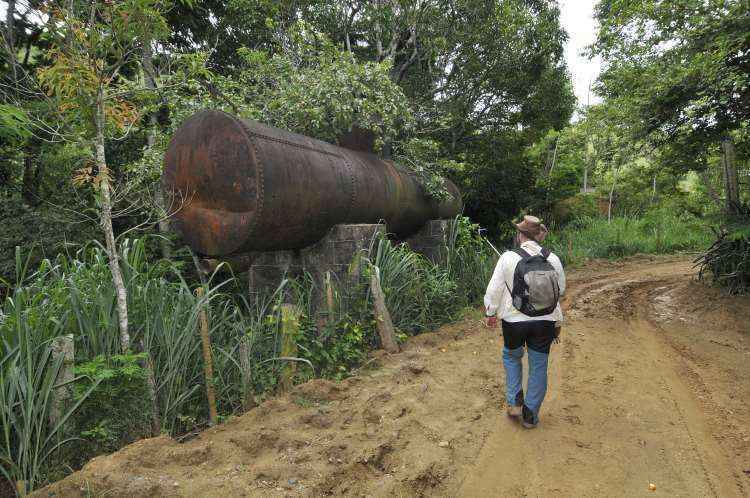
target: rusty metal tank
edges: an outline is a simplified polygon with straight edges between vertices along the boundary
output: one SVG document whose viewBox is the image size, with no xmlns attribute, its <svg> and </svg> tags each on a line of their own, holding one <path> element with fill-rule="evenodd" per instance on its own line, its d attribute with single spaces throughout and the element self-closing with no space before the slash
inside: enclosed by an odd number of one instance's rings
<svg viewBox="0 0 750 498">
<path fill-rule="evenodd" d="M 461 207 L 459 190 L 450 182 L 446 183 L 452 198 L 441 203 L 427 198 L 415 177 L 389 161 L 382 160 L 370 153 L 337 146 L 301 135 L 266 126 L 254 121 L 237 118 L 224 112 L 207 110 L 199 112 L 186 120 L 174 135 L 166 153 L 162 185 L 177 211 L 172 220 L 173 225 L 192 249 L 203 256 L 222 257 L 257 251 L 284 250 L 303 248 L 321 239 L 333 225 L 344 223 L 375 223 L 384 219 L 389 231 L 403 238 L 415 233 L 430 219 L 449 218 L 459 214 Z"/>
</svg>

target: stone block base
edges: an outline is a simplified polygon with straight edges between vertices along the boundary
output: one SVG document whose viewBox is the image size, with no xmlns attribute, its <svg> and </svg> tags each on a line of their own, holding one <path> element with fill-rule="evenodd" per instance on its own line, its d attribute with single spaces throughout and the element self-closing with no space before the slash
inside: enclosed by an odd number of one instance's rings
<svg viewBox="0 0 750 498">
<path fill-rule="evenodd" d="M 329 272 L 331 281 L 344 288 L 351 287 L 359 278 L 359 268 L 349 268 L 358 253 L 368 253 L 371 242 L 378 233 L 385 234 L 385 226 L 381 224 L 341 224 L 333 227 L 325 237 L 315 244 L 298 251 L 279 251 L 258 253 L 254 256 L 253 263 L 248 271 L 249 293 L 251 298 L 256 298 L 260 294 L 271 292 L 277 288 L 283 278 L 299 276 L 305 272 L 309 273 L 314 280 L 317 292 L 313 298 L 317 307 L 322 298 L 323 284 Z"/>
<path fill-rule="evenodd" d="M 421 230 L 404 241 L 413 251 L 422 254 L 436 264 L 441 264 L 445 263 L 446 256 L 445 249 L 449 232 L 450 220 L 430 220 L 425 224 Z"/>
<path fill-rule="evenodd" d="M 382 224 L 341 224 L 333 227 L 322 240 L 306 248 L 295 251 L 280 251 L 256 253 L 251 257 L 253 262 L 248 271 L 249 297 L 254 300 L 258 295 L 273 292 L 285 277 L 296 277 L 306 272 L 311 275 L 315 283 L 316 292 L 313 298 L 313 305 L 318 309 L 322 309 L 325 299 L 324 283 L 328 273 L 331 281 L 339 290 L 348 291 L 355 288 L 360 278 L 360 267 L 350 267 L 358 254 L 367 257 L 371 243 L 377 234 L 386 235 L 386 226 Z M 446 255 L 445 250 L 449 226 L 449 220 L 429 220 L 421 230 L 404 241 L 413 250 L 424 255 L 436 264 L 444 263 Z M 347 291 L 341 296 L 346 298 Z"/>
</svg>

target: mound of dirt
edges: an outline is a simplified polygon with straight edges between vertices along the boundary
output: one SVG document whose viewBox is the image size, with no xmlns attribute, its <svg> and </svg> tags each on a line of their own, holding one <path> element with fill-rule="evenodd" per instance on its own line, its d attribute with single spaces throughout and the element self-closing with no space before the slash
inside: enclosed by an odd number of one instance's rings
<svg viewBox="0 0 750 498">
<path fill-rule="evenodd" d="M 497 410 L 501 403 L 498 363 L 497 333 L 480 326 L 481 315 L 474 313 L 460 322 L 412 339 L 398 355 L 375 354 L 379 368 L 367 370 L 341 382 L 313 380 L 246 413 L 181 444 L 163 436 L 137 442 L 113 454 L 93 459 L 80 471 L 40 491 L 35 496 L 83 497 L 87 496 L 134 497 L 199 496 L 203 497 L 254 496 L 396 495 L 405 496 L 433 495 L 445 491 L 445 484 L 460 463 L 474 459 L 491 427 L 483 415 Z"/>
</svg>

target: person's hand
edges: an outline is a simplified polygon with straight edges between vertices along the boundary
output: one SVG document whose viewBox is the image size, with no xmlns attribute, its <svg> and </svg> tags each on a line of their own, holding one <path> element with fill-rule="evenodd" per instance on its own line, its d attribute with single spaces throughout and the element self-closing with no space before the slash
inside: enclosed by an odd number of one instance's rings
<svg viewBox="0 0 750 498">
<path fill-rule="evenodd" d="M 554 341 L 555 343 L 559 343 L 560 341 L 561 325 L 558 321 L 555 325 L 554 334 Z"/>
<path fill-rule="evenodd" d="M 489 328 L 496 328 L 497 326 L 497 317 L 495 316 L 487 316 L 486 319 L 486 326 Z"/>
</svg>

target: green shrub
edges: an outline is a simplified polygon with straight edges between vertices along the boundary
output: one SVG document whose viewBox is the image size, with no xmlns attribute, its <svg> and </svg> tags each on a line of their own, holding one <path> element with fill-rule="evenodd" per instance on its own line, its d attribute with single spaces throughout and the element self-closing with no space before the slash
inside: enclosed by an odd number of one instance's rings
<svg viewBox="0 0 750 498">
<path fill-rule="evenodd" d="M 699 278 L 705 279 L 709 274 L 715 283 L 726 288 L 731 294 L 739 294 L 750 293 L 750 217 L 745 215 L 729 221 L 724 227 L 714 230 L 715 238 L 713 244 L 695 261 L 700 267 Z"/>
<path fill-rule="evenodd" d="M 313 373 L 323 377 L 339 379 L 347 376 L 351 369 L 361 364 L 371 346 L 371 340 L 374 336 L 374 321 L 366 318 L 362 319 L 348 314 L 334 322 L 328 323 L 319 332 L 309 322 L 298 344 L 301 356 L 307 359 L 313 364 L 315 369 Z M 300 376 L 302 380 L 310 377 L 303 371 Z"/>
<path fill-rule="evenodd" d="M 552 209 L 552 215 L 557 225 L 564 225 L 576 218 L 595 217 L 599 215 L 599 211 L 596 194 L 587 194 L 579 193 L 573 196 L 555 203 Z"/>
<path fill-rule="evenodd" d="M 64 253 L 80 245 L 81 241 L 96 239 L 98 234 L 96 223 L 81 223 L 79 218 L 71 220 L 62 210 L 45 206 L 32 207 L 26 206 L 22 200 L 15 196 L 0 196 L 0 253 L 0 283 L 17 281 L 20 275 L 15 272 L 14 250 L 16 247 L 29 248 L 36 247 L 35 251 L 29 251 L 27 255 L 31 258 L 31 267 L 37 267 L 44 258 L 54 258 L 55 254 Z"/>
<path fill-rule="evenodd" d="M 146 359 L 146 353 L 138 354 L 116 355 L 109 357 L 100 356 L 76 366 L 76 375 L 86 380 L 75 384 L 74 398 L 82 402 L 72 418 L 75 433 L 80 439 L 73 444 L 67 454 L 70 464 L 75 467 L 82 465 L 89 459 L 99 454 L 113 452 L 123 446 L 143 437 L 148 437 L 151 432 L 151 406 L 145 370 L 138 364 Z M 94 384 L 98 384 L 88 397 L 84 397 Z"/>
</svg>

